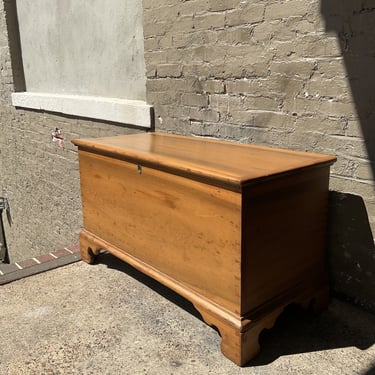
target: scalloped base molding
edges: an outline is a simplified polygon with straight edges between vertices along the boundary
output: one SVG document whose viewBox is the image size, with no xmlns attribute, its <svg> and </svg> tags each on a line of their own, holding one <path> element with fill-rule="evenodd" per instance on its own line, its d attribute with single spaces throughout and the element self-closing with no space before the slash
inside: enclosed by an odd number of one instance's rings
<svg viewBox="0 0 375 375">
<path fill-rule="evenodd" d="M 12 93 L 12 104 L 16 107 L 28 108 L 48 111 L 102 120 L 122 123 L 147 128 L 151 128 L 151 106 L 140 100 L 131 100 L 92 96 L 69 95 L 42 93 L 26 92 Z"/>
</svg>

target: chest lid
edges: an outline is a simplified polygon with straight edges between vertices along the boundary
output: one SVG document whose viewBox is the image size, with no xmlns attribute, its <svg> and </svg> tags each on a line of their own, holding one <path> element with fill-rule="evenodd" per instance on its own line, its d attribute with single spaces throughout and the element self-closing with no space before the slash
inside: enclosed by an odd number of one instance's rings
<svg viewBox="0 0 375 375">
<path fill-rule="evenodd" d="M 275 178 L 281 174 L 303 169 L 332 164 L 336 160 L 335 156 L 253 145 L 242 144 L 231 142 L 161 133 L 143 133 L 139 134 L 98 138 L 76 139 L 72 141 L 80 149 L 136 163 L 145 166 L 177 174 L 215 185 L 225 187 L 231 190 L 240 191 L 242 186 L 259 182 L 265 179 Z"/>
</svg>

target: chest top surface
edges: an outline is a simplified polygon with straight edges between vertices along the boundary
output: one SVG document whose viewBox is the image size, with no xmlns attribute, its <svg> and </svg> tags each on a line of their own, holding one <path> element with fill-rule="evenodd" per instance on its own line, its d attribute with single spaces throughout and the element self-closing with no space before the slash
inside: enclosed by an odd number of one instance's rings
<svg viewBox="0 0 375 375">
<path fill-rule="evenodd" d="M 258 182 L 263 179 L 268 179 L 288 172 L 331 164 L 337 159 L 333 156 L 329 155 L 252 145 L 194 137 L 160 133 L 142 133 L 138 134 L 98 138 L 76 139 L 72 141 L 79 149 L 128 161 L 161 170 L 170 171 L 185 176 L 190 176 L 197 179 L 202 179 L 214 185 L 225 186 L 234 190 L 238 190 L 244 185 Z"/>
</svg>

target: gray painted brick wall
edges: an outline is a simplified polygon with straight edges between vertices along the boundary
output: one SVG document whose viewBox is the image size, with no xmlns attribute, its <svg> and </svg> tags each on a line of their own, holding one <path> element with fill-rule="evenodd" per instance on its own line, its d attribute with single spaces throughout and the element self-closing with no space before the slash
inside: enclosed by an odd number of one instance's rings
<svg viewBox="0 0 375 375">
<path fill-rule="evenodd" d="M 254 143 L 337 155 L 339 161 L 332 167 L 329 254 L 331 280 L 334 291 L 375 311 L 375 250 L 374 246 L 375 218 L 374 172 L 375 146 L 374 112 L 375 108 L 375 79 L 371 72 L 375 63 L 375 32 L 372 26 L 375 21 L 375 10 L 368 1 L 342 2 L 335 0 L 244 1 L 236 0 L 209 1 L 205 0 L 176 1 L 170 0 L 144 0 L 144 28 L 148 102 L 154 105 L 157 130 L 217 138 L 246 143 Z"/>
<path fill-rule="evenodd" d="M 344 2 L 337 0 L 257 0 L 251 1 L 229 0 L 143 0 L 144 36 L 148 103 L 154 105 L 156 130 L 302 150 L 335 154 L 339 159 L 332 168 L 330 210 L 329 262 L 332 286 L 336 292 L 375 312 L 375 202 L 374 187 L 375 133 L 373 124 L 375 104 L 375 78 L 372 72 L 375 65 L 375 33 L 374 27 L 375 12 L 369 1 Z M 10 54 L 6 20 L 3 5 L 11 4 L 10 0 L 0 3 L 0 187 L 6 189 L 13 210 L 14 226 L 6 228 L 12 257 L 22 259 L 76 242 L 81 223 L 77 153 L 68 140 L 77 137 L 112 135 L 136 131 L 119 125 L 12 108 L 9 95 L 19 86 L 19 72 Z M 66 139 L 64 151 L 51 142 L 50 131 L 56 127 L 62 128 Z"/>
</svg>

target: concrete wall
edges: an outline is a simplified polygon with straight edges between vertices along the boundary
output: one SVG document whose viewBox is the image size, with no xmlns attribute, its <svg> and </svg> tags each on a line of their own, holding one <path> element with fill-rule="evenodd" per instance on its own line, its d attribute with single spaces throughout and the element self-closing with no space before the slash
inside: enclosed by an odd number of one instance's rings
<svg viewBox="0 0 375 375">
<path fill-rule="evenodd" d="M 101 0 L 79 1 L 43 0 L 17 0 L 17 8 L 25 78 L 27 91 L 36 92 L 74 94 L 100 96 L 139 100 L 145 100 L 145 68 L 143 51 L 142 6 L 141 2 L 129 0 Z"/>
<path fill-rule="evenodd" d="M 374 183 L 375 133 L 373 122 L 375 103 L 375 83 L 372 72 L 375 65 L 374 11 L 369 1 L 344 2 L 337 0 L 242 1 L 238 0 L 143 0 L 143 11 L 147 101 L 155 107 L 156 130 L 224 139 L 231 141 L 260 144 L 335 154 L 339 161 L 332 167 L 330 210 L 329 260 L 332 286 L 335 292 L 375 312 L 375 212 Z M 47 249 L 74 242 L 80 226 L 80 210 L 77 156 L 71 145 L 64 151 L 50 142 L 49 131 L 56 126 L 62 127 L 67 139 L 78 136 L 125 133 L 133 130 L 102 122 L 93 122 L 38 112 L 16 111 L 10 104 L 10 94 L 18 84 L 17 59 L 11 59 L 9 47 L 16 42 L 8 37 L 3 11 L 0 3 L 0 115 L 1 187 L 6 187 L 14 212 L 14 227 L 9 229 L 11 252 L 19 258 L 43 252 Z M 9 8 L 10 0 L 3 3 Z"/>
<path fill-rule="evenodd" d="M 80 137 L 94 137 L 139 132 L 136 128 L 127 127 L 122 125 L 108 122 L 89 120 L 72 116 L 64 116 L 45 112 L 16 109 L 11 105 L 11 95 L 14 91 L 23 89 L 23 74 L 20 62 L 19 40 L 17 31 L 15 1 L 0 2 L 0 195 L 7 194 L 11 207 L 13 222 L 12 228 L 5 222 L 5 228 L 11 261 L 17 261 L 45 253 L 51 250 L 78 243 L 78 235 L 82 222 L 77 152 L 69 140 Z M 51 140 L 51 133 L 56 127 L 61 128 L 65 139 L 65 147 L 61 148 Z M 122 77 L 115 77 L 121 83 Z M 39 76 L 41 82 L 43 77 Z"/>
</svg>

